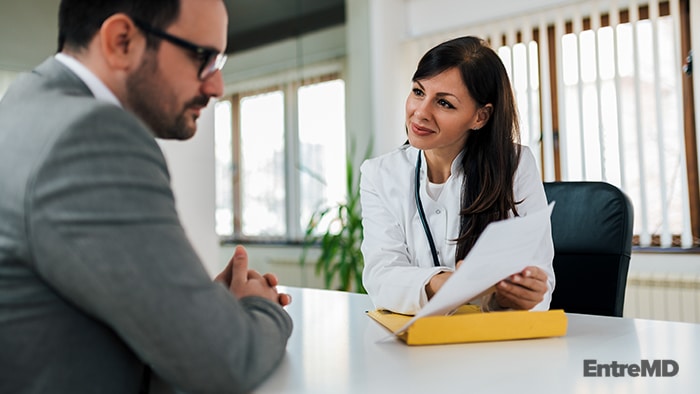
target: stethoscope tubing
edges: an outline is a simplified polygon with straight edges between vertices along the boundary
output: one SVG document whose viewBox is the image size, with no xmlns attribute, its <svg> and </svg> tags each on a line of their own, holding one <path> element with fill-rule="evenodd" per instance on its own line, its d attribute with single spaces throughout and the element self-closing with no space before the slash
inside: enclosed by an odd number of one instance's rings
<svg viewBox="0 0 700 394">
<path fill-rule="evenodd" d="M 417 157 L 415 169 L 415 200 L 419 216 L 431 250 L 434 266 L 438 267 L 441 265 L 439 260 L 438 255 L 428 222 L 426 218 L 425 213 L 420 196 L 420 172 L 422 160 L 422 151 L 419 151 Z"/>
</svg>

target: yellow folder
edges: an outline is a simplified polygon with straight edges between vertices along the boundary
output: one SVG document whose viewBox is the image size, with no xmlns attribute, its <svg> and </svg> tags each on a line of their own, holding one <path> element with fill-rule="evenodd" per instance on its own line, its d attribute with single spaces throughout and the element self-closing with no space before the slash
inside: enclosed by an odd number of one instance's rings
<svg viewBox="0 0 700 394">
<path fill-rule="evenodd" d="M 566 335 L 567 327 L 567 318 L 563 310 L 537 311 L 506 311 L 482 313 L 478 306 L 466 305 L 459 308 L 454 314 L 447 316 L 429 316 L 418 319 L 405 331 L 396 335 L 408 345 L 424 345 L 492 341 L 550 337 Z M 366 313 L 372 318 L 393 333 L 403 327 L 413 316 L 399 314 L 384 310 L 375 310 Z"/>
</svg>

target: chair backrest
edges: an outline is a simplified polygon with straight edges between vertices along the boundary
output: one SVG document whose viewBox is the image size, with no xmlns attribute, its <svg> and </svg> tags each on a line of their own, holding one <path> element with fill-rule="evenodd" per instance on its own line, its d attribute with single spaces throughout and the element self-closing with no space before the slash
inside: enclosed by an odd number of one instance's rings
<svg viewBox="0 0 700 394">
<path fill-rule="evenodd" d="M 554 182 L 543 184 L 549 202 L 556 201 L 551 217 L 553 241 L 555 250 L 553 265 L 556 281 L 550 308 L 555 309 L 563 309 L 567 312 L 622 317 L 625 291 L 631 252 L 633 225 L 633 209 L 629 198 L 615 186 L 604 182 Z"/>
</svg>

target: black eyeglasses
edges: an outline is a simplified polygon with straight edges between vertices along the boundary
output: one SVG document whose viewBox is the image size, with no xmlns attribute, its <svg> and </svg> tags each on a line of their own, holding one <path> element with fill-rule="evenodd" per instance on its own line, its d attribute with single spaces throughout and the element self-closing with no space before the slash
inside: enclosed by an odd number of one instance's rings
<svg viewBox="0 0 700 394">
<path fill-rule="evenodd" d="M 154 28 L 143 22 L 133 18 L 133 20 L 136 26 L 143 31 L 147 33 L 155 36 L 194 53 L 199 60 L 200 58 L 202 63 L 199 69 L 198 79 L 205 80 L 217 71 L 223 68 L 227 59 L 227 55 L 222 53 L 215 49 L 200 46 L 183 39 L 167 33 L 161 30 Z"/>
</svg>

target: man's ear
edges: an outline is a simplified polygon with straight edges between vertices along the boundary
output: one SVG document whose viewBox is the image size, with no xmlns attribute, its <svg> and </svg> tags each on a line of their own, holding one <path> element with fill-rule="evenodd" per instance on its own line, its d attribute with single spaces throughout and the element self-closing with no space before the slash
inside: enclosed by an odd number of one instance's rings
<svg viewBox="0 0 700 394">
<path fill-rule="evenodd" d="M 104 21 L 99 31 L 101 48 L 106 62 L 112 69 L 126 71 L 135 68 L 140 64 L 140 60 L 145 49 L 146 41 L 145 37 L 126 14 L 119 13 L 111 16 Z"/>
<path fill-rule="evenodd" d="M 477 124 L 475 128 L 475 129 L 479 129 L 483 127 L 488 121 L 489 120 L 493 110 L 493 107 L 490 103 L 483 106 L 477 110 Z"/>
</svg>

